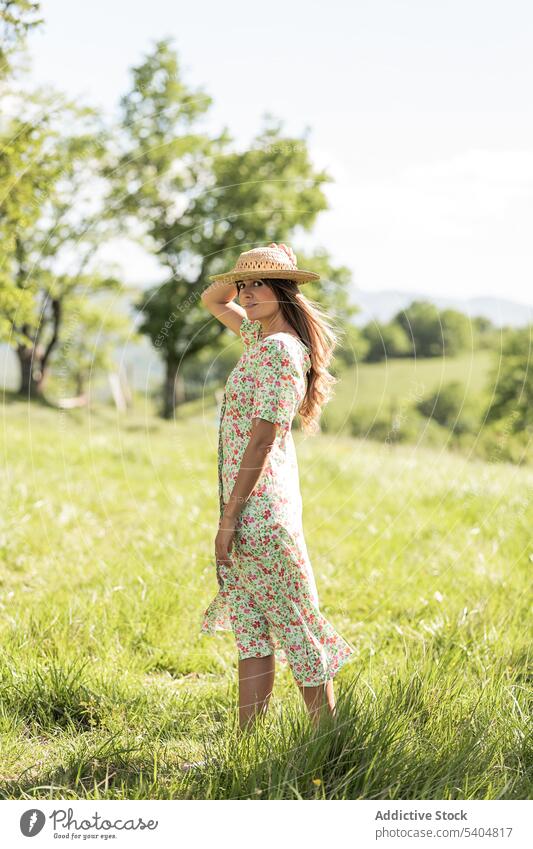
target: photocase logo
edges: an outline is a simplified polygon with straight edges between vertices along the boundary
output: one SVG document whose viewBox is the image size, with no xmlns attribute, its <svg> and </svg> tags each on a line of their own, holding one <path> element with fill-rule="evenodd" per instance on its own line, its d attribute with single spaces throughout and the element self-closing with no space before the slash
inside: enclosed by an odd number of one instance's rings
<svg viewBox="0 0 533 849">
<path fill-rule="evenodd" d="M 156 830 L 159 824 L 159 820 L 152 820 L 144 821 L 142 817 L 111 820 L 103 817 L 96 810 L 92 816 L 77 820 L 74 815 L 73 807 L 66 809 L 54 809 L 48 816 L 55 837 L 60 837 L 70 838 L 71 832 L 75 837 L 80 837 L 79 832 L 83 832 L 85 837 L 101 837 L 109 840 L 109 832 Z M 41 810 L 33 808 L 24 812 L 20 819 L 20 828 L 23 836 L 32 837 L 40 833 L 46 821 L 45 815 Z M 92 834 L 92 830 L 99 832 L 106 832 L 105 835 Z"/>
<path fill-rule="evenodd" d="M 23 835 L 31 837 L 37 835 L 42 829 L 46 820 L 44 813 L 38 809 L 30 809 L 23 813 L 20 819 L 20 828 Z"/>
</svg>

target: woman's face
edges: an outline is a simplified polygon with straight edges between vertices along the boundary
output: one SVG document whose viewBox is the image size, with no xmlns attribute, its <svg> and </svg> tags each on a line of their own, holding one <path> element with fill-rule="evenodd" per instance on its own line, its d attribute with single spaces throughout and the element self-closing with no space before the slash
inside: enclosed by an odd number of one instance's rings
<svg viewBox="0 0 533 849">
<path fill-rule="evenodd" d="M 254 279 L 250 280 L 240 281 L 237 284 L 238 298 L 239 302 L 245 309 L 248 317 L 251 321 L 273 317 L 278 311 L 279 305 L 274 292 L 267 283 L 259 279 Z"/>
</svg>

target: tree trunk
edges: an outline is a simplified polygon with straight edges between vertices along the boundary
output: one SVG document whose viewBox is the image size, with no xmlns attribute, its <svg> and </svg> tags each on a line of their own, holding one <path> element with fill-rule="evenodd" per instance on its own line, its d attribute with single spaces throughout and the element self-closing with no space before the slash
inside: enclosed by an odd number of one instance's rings
<svg viewBox="0 0 533 849">
<path fill-rule="evenodd" d="M 166 419 L 171 419 L 174 415 L 176 400 L 176 383 L 178 368 L 177 362 L 167 360 L 166 365 L 166 372 L 163 390 L 163 400 L 162 417 Z"/>
<path fill-rule="evenodd" d="M 43 397 L 45 388 L 48 382 L 49 372 L 50 372 L 49 368 L 41 364 L 40 368 L 38 368 L 38 375 L 35 380 L 36 392 L 39 396 Z"/>
<path fill-rule="evenodd" d="M 177 374 L 175 384 L 176 389 L 175 392 L 175 402 L 176 406 L 178 406 L 183 403 L 184 403 L 186 395 L 185 390 L 185 383 L 183 375 L 183 370 Z"/>
<path fill-rule="evenodd" d="M 48 363 L 51 354 L 57 344 L 59 337 L 59 332 L 62 316 L 62 304 L 58 298 L 51 301 L 52 335 L 46 347 L 38 342 L 44 325 L 44 316 L 36 332 L 33 336 L 33 345 L 18 344 L 17 353 L 20 365 L 20 375 L 19 394 L 29 397 L 35 397 L 44 398 L 44 391 L 50 369 Z"/>
<path fill-rule="evenodd" d="M 85 395 L 85 375 L 81 372 L 76 373 L 76 395 L 81 396 Z"/>
<path fill-rule="evenodd" d="M 36 349 L 32 347 L 20 345 L 17 348 L 17 355 L 19 360 L 20 370 L 19 394 L 29 397 L 42 396 L 42 388 L 41 365 L 38 359 Z M 36 378 L 34 372 L 40 376 Z"/>
</svg>

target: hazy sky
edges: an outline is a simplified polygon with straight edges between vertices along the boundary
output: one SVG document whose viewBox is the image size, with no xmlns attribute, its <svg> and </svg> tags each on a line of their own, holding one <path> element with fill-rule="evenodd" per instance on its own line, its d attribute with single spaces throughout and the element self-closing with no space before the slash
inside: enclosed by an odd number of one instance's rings
<svg viewBox="0 0 533 849">
<path fill-rule="evenodd" d="M 459 296 L 492 295 L 533 303 L 533 118 L 531 106 L 533 7 L 530 2 L 479 0 L 343 0 L 254 3 L 249 0 L 179 3 L 174 0 L 90 0 L 43 0 L 44 29 L 30 38 L 34 80 L 49 82 L 111 112 L 129 84 L 129 66 L 137 64 L 156 38 L 173 36 L 187 84 L 205 89 L 215 102 L 203 125 L 216 133 L 226 124 L 239 146 L 245 146 L 261 128 L 266 111 L 285 121 L 285 131 L 299 138 L 308 126 L 312 162 L 329 170 L 335 181 L 325 187 L 331 209 L 319 216 L 312 238 L 293 240 L 294 248 L 323 245 L 337 262 L 351 267 L 357 289 L 396 288 Z M 156 275 L 152 262 L 139 255 L 139 249 L 114 246 L 131 282 L 152 282 Z"/>
</svg>

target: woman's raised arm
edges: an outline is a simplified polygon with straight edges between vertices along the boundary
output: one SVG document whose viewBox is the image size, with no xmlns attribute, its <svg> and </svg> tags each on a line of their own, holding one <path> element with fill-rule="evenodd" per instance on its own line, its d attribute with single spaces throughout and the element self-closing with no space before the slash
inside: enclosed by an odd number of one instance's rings
<svg viewBox="0 0 533 849">
<path fill-rule="evenodd" d="M 201 293 L 201 299 L 206 309 L 226 326 L 239 336 L 240 328 L 243 319 L 246 315 L 245 310 L 239 305 L 232 302 L 237 293 L 235 282 L 213 281 L 214 282 Z"/>
</svg>

